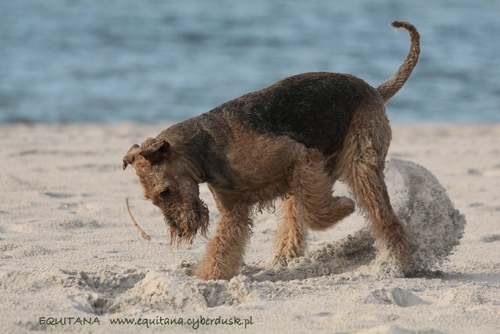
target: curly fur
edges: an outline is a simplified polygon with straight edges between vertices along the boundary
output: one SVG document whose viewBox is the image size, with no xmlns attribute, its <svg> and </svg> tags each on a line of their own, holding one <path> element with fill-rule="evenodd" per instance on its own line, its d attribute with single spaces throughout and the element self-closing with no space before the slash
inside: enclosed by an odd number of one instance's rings
<svg viewBox="0 0 500 334">
<path fill-rule="evenodd" d="M 384 180 L 384 164 L 391 137 L 391 132 L 384 105 L 404 84 L 418 61 L 419 47 L 419 34 L 411 24 L 404 22 L 394 22 L 392 26 L 404 28 L 410 32 L 412 45 L 405 61 L 396 74 L 376 89 L 352 75 L 322 72 L 301 74 L 286 78 L 264 89 L 247 94 L 223 104 L 206 113 L 179 123 L 165 130 L 155 138 L 148 138 L 141 146 L 133 145 L 122 161 L 124 169 L 129 163 L 135 168 L 145 196 L 161 209 L 169 227 L 172 242 L 190 242 L 198 231 L 205 235 L 208 224 L 208 210 L 199 197 L 199 184 L 204 182 L 208 184 L 220 212 L 220 217 L 215 235 L 207 244 L 207 252 L 197 269 L 197 275 L 204 279 L 229 279 L 238 272 L 251 231 L 253 214 L 267 208 L 274 209 L 274 200 L 284 199 L 283 219 L 277 233 L 276 251 L 277 257 L 287 259 L 305 254 L 307 229 L 322 230 L 330 227 L 353 212 L 355 204 L 351 199 L 333 196 L 332 187 L 338 179 L 343 179 L 350 187 L 357 203 L 365 214 L 379 246 L 379 256 L 382 262 L 387 263 L 387 274 L 400 276 L 408 267 L 408 241 L 405 229 L 392 209 Z"/>
</svg>

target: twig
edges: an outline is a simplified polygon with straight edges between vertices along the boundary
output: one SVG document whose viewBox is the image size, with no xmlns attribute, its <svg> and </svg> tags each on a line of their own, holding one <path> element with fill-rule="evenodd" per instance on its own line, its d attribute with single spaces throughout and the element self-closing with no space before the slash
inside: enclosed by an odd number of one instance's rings
<svg viewBox="0 0 500 334">
<path fill-rule="evenodd" d="M 143 238 L 149 241 L 151 240 L 151 238 L 138 224 L 132 215 L 129 206 L 128 198 L 125 199 L 128 214 L 133 224 L 137 229 Z"/>
</svg>

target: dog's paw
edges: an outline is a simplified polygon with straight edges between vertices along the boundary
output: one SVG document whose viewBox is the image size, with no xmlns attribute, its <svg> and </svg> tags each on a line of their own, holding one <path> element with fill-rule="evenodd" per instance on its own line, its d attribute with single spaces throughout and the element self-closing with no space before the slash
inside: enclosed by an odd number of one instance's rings
<svg viewBox="0 0 500 334">
<path fill-rule="evenodd" d="M 222 279 L 229 280 L 230 277 L 224 277 L 219 273 L 218 273 L 213 270 L 200 270 L 200 268 L 198 268 L 195 272 L 196 276 L 205 281 L 214 280 L 220 280 Z"/>
<path fill-rule="evenodd" d="M 200 261 L 194 272 L 196 276 L 206 281 L 213 280 L 229 280 L 233 277 L 238 273 L 239 269 L 238 267 L 230 267 L 223 263 L 220 263 L 206 258 Z"/>
<path fill-rule="evenodd" d="M 355 202 L 351 199 L 347 197 L 343 196 L 341 197 L 334 197 L 334 199 L 338 204 L 340 206 L 347 211 L 354 212 L 355 210 Z"/>
<path fill-rule="evenodd" d="M 289 259 L 285 257 L 280 254 L 275 254 L 269 261 L 267 265 L 268 268 L 275 269 L 279 269 L 288 266 L 290 259 Z"/>
<path fill-rule="evenodd" d="M 374 273 L 378 278 L 401 278 L 405 277 L 405 269 L 403 265 L 394 257 L 387 254 L 379 254 L 372 263 L 371 266 Z"/>
</svg>

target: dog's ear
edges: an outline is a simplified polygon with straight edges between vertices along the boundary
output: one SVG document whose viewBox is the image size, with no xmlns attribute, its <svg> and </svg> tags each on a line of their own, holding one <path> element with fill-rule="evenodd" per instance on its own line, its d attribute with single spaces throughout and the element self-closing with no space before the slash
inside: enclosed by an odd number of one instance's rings
<svg viewBox="0 0 500 334">
<path fill-rule="evenodd" d="M 140 146 L 136 144 L 134 144 L 129 150 L 123 159 L 123 170 L 125 170 L 128 165 L 133 163 L 137 155 L 140 151 Z"/>
<path fill-rule="evenodd" d="M 162 139 L 158 141 L 151 143 L 148 147 L 143 149 L 138 153 L 151 163 L 154 163 L 166 158 L 171 154 L 171 148 L 169 143 Z"/>
</svg>

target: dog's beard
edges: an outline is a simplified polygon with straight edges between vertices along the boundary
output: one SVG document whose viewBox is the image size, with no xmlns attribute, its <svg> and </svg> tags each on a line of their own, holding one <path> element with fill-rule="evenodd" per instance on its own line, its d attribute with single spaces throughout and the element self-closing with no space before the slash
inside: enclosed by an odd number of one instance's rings
<svg viewBox="0 0 500 334">
<path fill-rule="evenodd" d="M 183 244 L 188 244 L 192 243 L 194 237 L 197 233 L 199 231 L 202 236 L 206 237 L 209 221 L 209 212 L 205 203 L 199 199 L 195 199 L 190 202 L 184 203 L 186 204 L 173 210 L 171 209 L 164 215 L 165 223 L 169 226 L 170 242 L 171 245 L 177 243 L 178 245 Z"/>
</svg>

